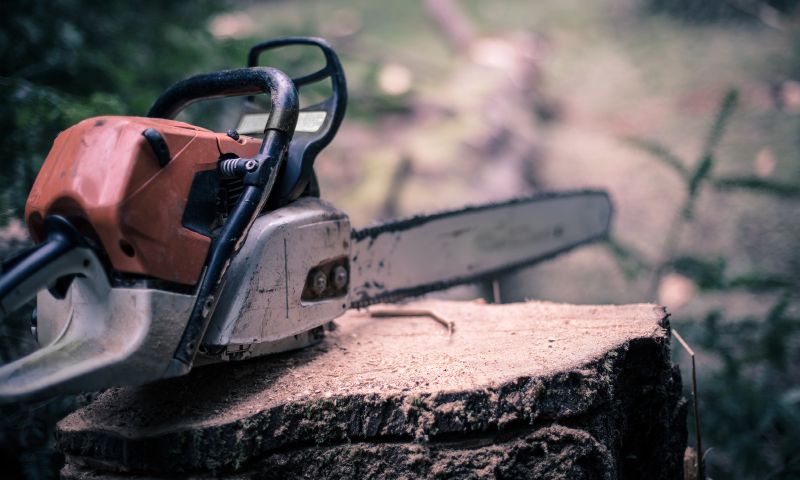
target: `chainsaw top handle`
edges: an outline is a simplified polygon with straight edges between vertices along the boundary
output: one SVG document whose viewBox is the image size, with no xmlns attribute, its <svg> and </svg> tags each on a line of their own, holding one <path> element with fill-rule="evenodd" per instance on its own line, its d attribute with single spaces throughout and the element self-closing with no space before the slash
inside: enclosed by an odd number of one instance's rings
<svg viewBox="0 0 800 480">
<path fill-rule="evenodd" d="M 291 80 L 285 73 L 273 68 L 253 67 L 198 75 L 181 81 L 168 88 L 156 101 L 148 113 L 149 117 L 171 118 L 188 105 L 196 101 L 213 98 L 267 93 L 271 96 L 272 108 L 264 128 L 264 138 L 258 154 L 252 160 L 252 167 L 243 172 L 244 189 L 218 235 L 213 239 L 205 261 L 205 270 L 197 286 L 195 302 L 191 314 L 173 358 L 167 370 L 166 376 L 179 376 L 189 371 L 208 325 L 219 287 L 223 284 L 226 271 L 231 259 L 243 242 L 253 222 L 266 203 L 285 162 L 285 152 L 292 139 L 298 117 L 299 101 L 297 90 Z"/>
<path fill-rule="evenodd" d="M 249 95 L 260 93 L 270 94 L 272 110 L 264 130 L 276 130 L 291 134 L 294 130 L 297 118 L 298 102 L 297 92 L 290 78 L 280 70 L 264 67 L 249 68 L 226 70 L 194 76 L 178 82 L 167 89 L 156 101 L 146 116 L 156 118 L 173 118 L 182 110 L 194 102 L 216 98 Z"/>
<path fill-rule="evenodd" d="M 271 158 L 276 162 L 283 161 L 283 152 L 291 141 L 297 122 L 299 106 L 299 98 L 297 90 L 289 77 L 279 69 L 264 67 L 247 68 L 227 70 L 197 75 L 178 82 L 167 89 L 150 108 L 147 116 L 154 118 L 174 118 L 181 110 L 198 101 L 224 97 L 251 95 L 257 93 L 265 93 L 270 95 L 272 108 L 264 127 L 264 135 L 259 154 L 255 159 L 257 168 L 244 176 L 244 184 L 265 186 L 270 176 L 269 166 L 274 162 L 262 161 Z M 273 186 L 269 184 L 270 192 Z M 266 202 L 266 196 L 261 204 Z"/>
<path fill-rule="evenodd" d="M 331 95 L 322 102 L 303 108 L 300 113 L 300 119 L 290 146 L 286 165 L 275 192 L 277 206 L 283 205 L 300 197 L 312 181 L 314 161 L 321 150 L 329 144 L 336 134 L 345 114 L 348 95 L 344 71 L 338 56 L 326 40 L 314 37 L 286 37 L 255 44 L 248 53 L 248 67 L 257 67 L 260 57 L 264 52 L 294 45 L 306 45 L 319 48 L 324 55 L 325 65 L 317 71 L 293 78 L 293 82 L 298 89 L 330 79 L 331 83 Z"/>
</svg>

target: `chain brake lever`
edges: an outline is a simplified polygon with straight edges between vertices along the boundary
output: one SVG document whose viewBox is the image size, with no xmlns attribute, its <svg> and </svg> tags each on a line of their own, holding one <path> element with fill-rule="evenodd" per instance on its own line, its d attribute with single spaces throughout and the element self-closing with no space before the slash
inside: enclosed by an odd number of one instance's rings
<svg viewBox="0 0 800 480">
<path fill-rule="evenodd" d="M 269 203 L 274 207 L 282 206 L 300 197 L 314 179 L 313 164 L 319 152 L 329 144 L 337 132 L 345 113 L 347 101 L 347 90 L 344 71 L 338 56 L 326 40 L 314 37 L 288 37 L 263 42 L 253 46 L 248 55 L 248 67 L 258 66 L 260 55 L 265 52 L 292 45 L 307 45 L 319 48 L 323 52 L 325 59 L 325 66 L 315 72 L 291 79 L 298 89 L 330 79 L 332 90 L 331 95 L 321 102 L 301 109 L 293 138 L 288 148 L 287 160 Z M 240 125 L 240 130 L 250 117 L 246 110 L 257 110 L 251 97 Z"/>
</svg>

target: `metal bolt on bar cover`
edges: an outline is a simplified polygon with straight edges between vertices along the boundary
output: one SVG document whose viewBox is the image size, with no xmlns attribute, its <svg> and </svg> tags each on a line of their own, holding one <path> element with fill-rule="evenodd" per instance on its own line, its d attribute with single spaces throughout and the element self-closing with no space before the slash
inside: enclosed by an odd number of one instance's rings
<svg viewBox="0 0 800 480">
<path fill-rule="evenodd" d="M 319 270 L 315 270 L 312 275 L 312 291 L 317 295 L 322 294 L 327 288 L 327 277 L 323 271 Z"/>
<path fill-rule="evenodd" d="M 333 269 L 332 274 L 332 278 L 334 287 L 338 290 L 343 288 L 347 285 L 348 279 L 348 273 L 346 268 L 342 265 L 338 265 Z"/>
</svg>

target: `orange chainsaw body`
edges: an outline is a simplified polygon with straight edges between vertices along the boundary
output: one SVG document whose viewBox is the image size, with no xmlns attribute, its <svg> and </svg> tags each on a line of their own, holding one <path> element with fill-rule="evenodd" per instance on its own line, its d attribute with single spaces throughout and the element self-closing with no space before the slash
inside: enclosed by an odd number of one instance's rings
<svg viewBox="0 0 800 480">
<path fill-rule="evenodd" d="M 42 223 L 48 215 L 58 214 L 68 218 L 89 238 L 99 243 L 115 271 L 146 276 L 180 284 L 193 285 L 199 280 L 211 241 L 209 236 L 185 227 L 182 222 L 194 177 L 197 173 L 216 169 L 220 158 L 224 153 L 246 158 L 256 154 L 261 144 L 261 139 L 243 136 L 235 140 L 226 135 L 173 120 L 119 116 L 106 116 L 87 119 L 64 131 L 57 137 L 34 184 L 26 204 L 25 220 L 36 243 L 43 241 Z M 170 161 L 162 167 L 142 132 L 149 128 L 156 129 L 167 144 L 170 154 Z"/>
</svg>

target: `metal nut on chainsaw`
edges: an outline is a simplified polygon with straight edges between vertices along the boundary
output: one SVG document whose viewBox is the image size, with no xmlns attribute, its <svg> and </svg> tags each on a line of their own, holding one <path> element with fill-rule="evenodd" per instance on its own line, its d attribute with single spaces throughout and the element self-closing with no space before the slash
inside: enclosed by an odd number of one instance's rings
<svg viewBox="0 0 800 480">
<path fill-rule="evenodd" d="M 312 291 L 317 295 L 321 295 L 327 288 L 327 277 L 324 272 L 320 270 L 316 270 L 312 275 Z"/>
<path fill-rule="evenodd" d="M 333 269 L 332 274 L 332 281 L 334 288 L 338 290 L 343 288 L 347 285 L 348 279 L 348 273 L 346 268 L 342 265 L 338 265 Z"/>
</svg>

